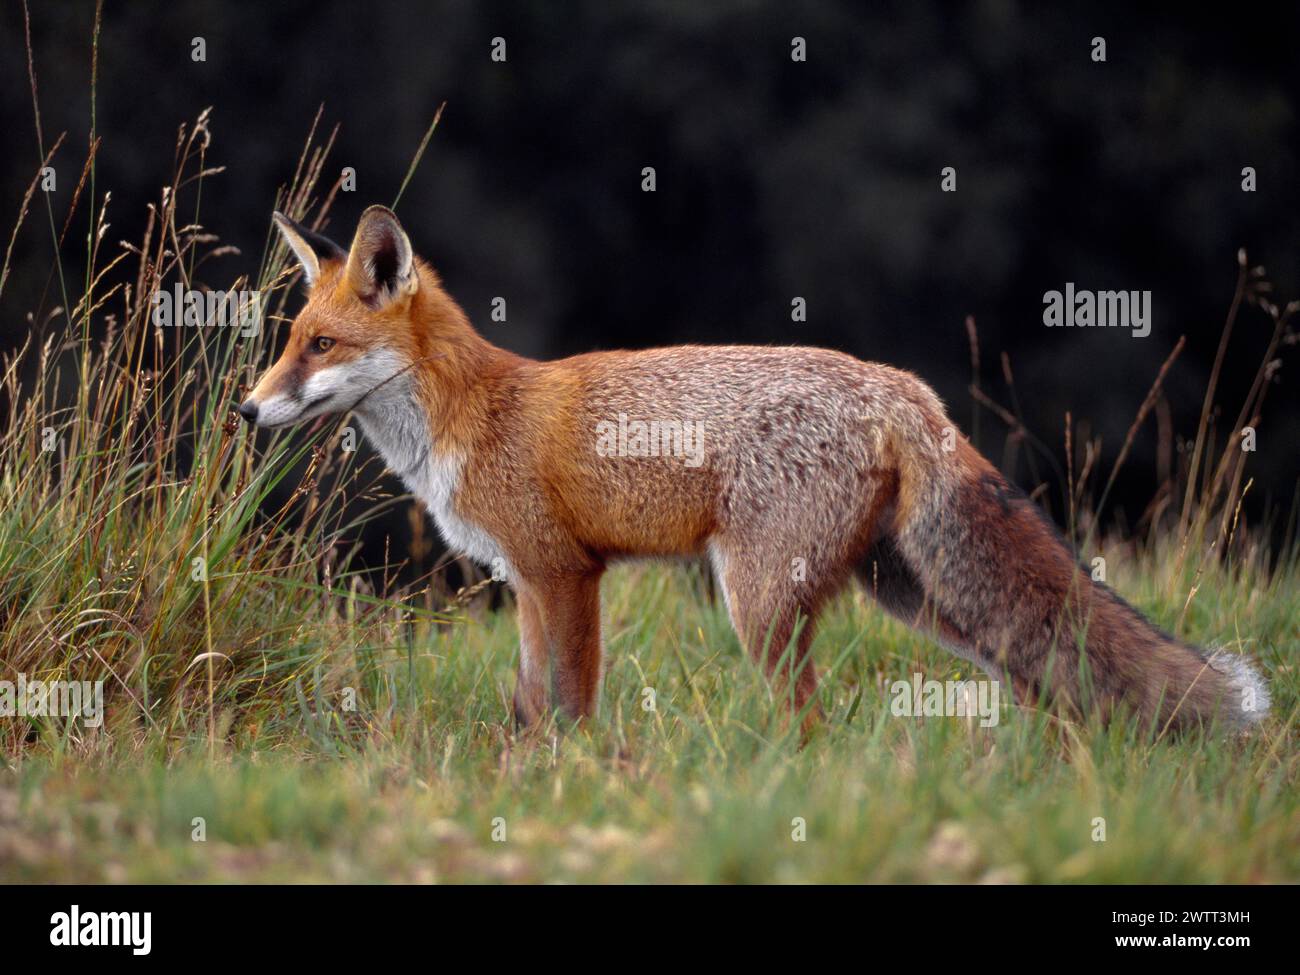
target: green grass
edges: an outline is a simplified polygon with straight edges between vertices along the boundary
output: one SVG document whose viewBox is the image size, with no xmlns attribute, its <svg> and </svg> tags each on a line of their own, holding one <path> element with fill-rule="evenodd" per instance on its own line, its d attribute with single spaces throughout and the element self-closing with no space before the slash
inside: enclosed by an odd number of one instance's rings
<svg viewBox="0 0 1300 975">
<path fill-rule="evenodd" d="M 969 676 L 957 660 L 872 609 L 860 593 L 840 600 L 814 644 L 819 665 L 838 663 L 823 687 L 828 719 L 803 746 L 785 732 L 780 708 L 692 573 L 663 566 L 620 568 L 606 583 L 607 676 L 600 720 L 581 730 L 514 740 L 506 718 L 518 640 L 511 611 L 490 613 L 418 634 L 411 647 L 364 643 L 383 627 L 304 630 L 302 648 L 330 670 L 313 689 L 315 718 L 300 713 L 296 693 L 220 713 L 227 735 L 210 761 L 201 720 L 190 738 L 164 741 L 120 709 L 99 732 L 26 749 L 0 776 L 0 881 L 483 881 L 1280 882 L 1300 880 L 1300 796 L 1295 749 L 1297 601 L 1295 578 L 1203 577 L 1191 636 L 1207 639 L 1241 631 L 1272 679 L 1277 708 L 1262 732 L 1244 741 L 1198 734 L 1152 742 L 1132 729 L 1065 725 L 1035 712 L 1009 710 L 988 730 L 954 718 L 892 717 L 884 685 L 919 668 L 930 677 Z M 1136 564 L 1122 581 L 1158 619 L 1170 622 L 1182 604 L 1151 597 L 1161 579 Z M 363 687 L 355 713 L 340 710 L 344 687 Z M 372 694 L 357 661 L 386 678 Z M 206 821 L 206 841 L 192 839 L 196 816 Z M 654 712 L 642 708 L 646 686 L 656 690 Z M 792 839 L 795 818 L 806 823 L 806 840 Z M 1097 816 L 1105 820 L 1105 841 L 1094 840 Z M 504 820 L 505 840 L 493 840 L 497 816 Z"/>
</svg>

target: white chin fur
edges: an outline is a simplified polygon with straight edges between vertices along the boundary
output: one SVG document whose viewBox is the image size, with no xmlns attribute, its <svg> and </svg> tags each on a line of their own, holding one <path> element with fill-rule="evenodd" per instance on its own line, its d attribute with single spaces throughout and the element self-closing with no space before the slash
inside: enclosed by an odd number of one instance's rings
<svg viewBox="0 0 1300 975">
<path fill-rule="evenodd" d="M 309 399 L 301 401 L 282 395 L 277 395 L 259 404 L 256 425 L 262 428 L 276 428 L 299 423 L 337 410 L 332 406 L 333 396 L 330 400 L 312 404 L 307 410 L 303 408 L 306 403 L 311 403 Z"/>
<path fill-rule="evenodd" d="M 310 376 L 298 391 L 298 396 L 275 395 L 260 404 L 256 423 L 261 427 L 278 427 L 298 423 L 331 413 L 341 412 L 352 408 L 366 395 L 401 373 L 405 364 L 396 354 L 379 348 L 370 352 L 351 362 L 322 369 Z"/>
</svg>

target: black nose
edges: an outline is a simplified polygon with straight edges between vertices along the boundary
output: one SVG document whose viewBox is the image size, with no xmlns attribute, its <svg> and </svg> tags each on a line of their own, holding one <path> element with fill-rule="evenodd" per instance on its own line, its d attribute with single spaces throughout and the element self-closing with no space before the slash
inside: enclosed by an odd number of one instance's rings
<svg viewBox="0 0 1300 975">
<path fill-rule="evenodd" d="M 251 400 L 247 400 L 239 406 L 239 413 L 245 420 L 251 423 L 255 423 L 258 413 L 258 407 L 256 403 Z"/>
</svg>

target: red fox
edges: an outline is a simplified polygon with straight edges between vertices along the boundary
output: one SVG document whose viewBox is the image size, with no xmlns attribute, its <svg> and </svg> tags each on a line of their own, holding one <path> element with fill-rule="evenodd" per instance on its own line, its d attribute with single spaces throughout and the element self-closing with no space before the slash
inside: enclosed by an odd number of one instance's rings
<svg viewBox="0 0 1300 975">
<path fill-rule="evenodd" d="M 887 610 L 1010 685 L 1018 702 L 1057 701 L 1078 714 L 1091 707 L 1107 718 L 1121 704 L 1161 730 L 1219 718 L 1237 728 L 1259 721 L 1269 704 L 1267 686 L 1245 659 L 1222 651 L 1206 654 L 1165 634 L 1079 566 L 1046 517 L 956 431 L 934 391 L 910 373 L 823 349 L 801 347 L 689 346 L 591 353 L 551 362 L 534 361 L 493 346 L 478 334 L 388 208 L 365 210 L 349 251 L 276 212 L 274 221 L 303 268 L 309 292 L 282 354 L 238 409 L 249 422 L 271 428 L 351 410 L 390 468 L 429 509 L 449 547 L 503 572 L 517 596 L 521 649 L 513 707 L 516 722 L 527 726 L 553 709 L 573 721 L 596 714 L 602 666 L 599 584 L 609 562 L 636 556 L 708 556 L 737 635 L 806 719 L 817 713 L 815 669 L 808 653 L 819 608 L 855 576 Z"/>
</svg>

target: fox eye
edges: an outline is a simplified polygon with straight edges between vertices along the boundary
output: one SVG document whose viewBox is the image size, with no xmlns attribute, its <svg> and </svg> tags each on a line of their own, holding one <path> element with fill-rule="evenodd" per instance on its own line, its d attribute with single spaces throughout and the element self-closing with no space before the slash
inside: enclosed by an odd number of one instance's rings
<svg viewBox="0 0 1300 975">
<path fill-rule="evenodd" d="M 313 342 L 313 348 L 318 352 L 322 353 L 326 352 L 335 345 L 335 340 L 325 336 L 318 336 Z"/>
</svg>

